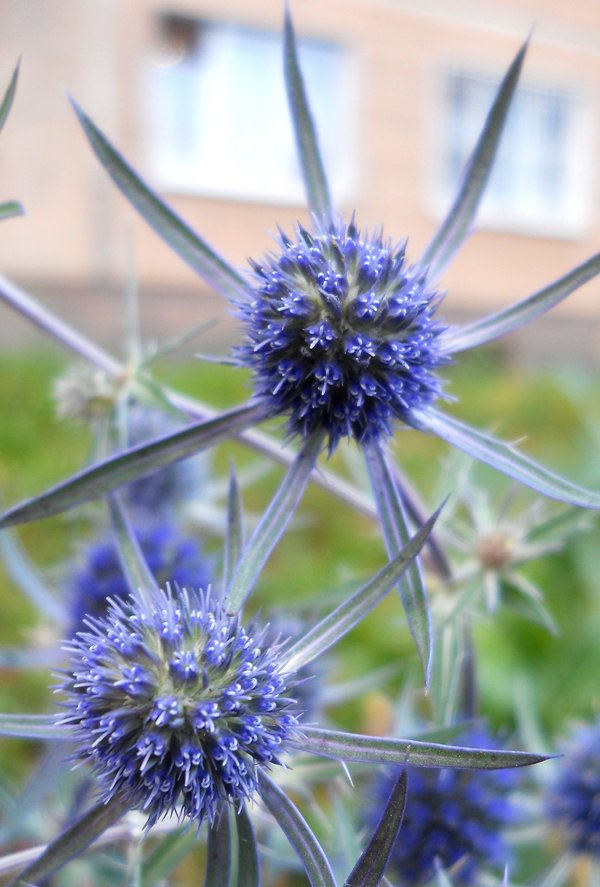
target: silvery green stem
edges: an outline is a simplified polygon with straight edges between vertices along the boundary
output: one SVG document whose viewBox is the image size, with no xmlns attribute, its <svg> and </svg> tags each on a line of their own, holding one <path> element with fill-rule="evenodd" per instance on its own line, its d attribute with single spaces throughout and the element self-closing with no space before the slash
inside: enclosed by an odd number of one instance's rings
<svg viewBox="0 0 600 887">
<path fill-rule="evenodd" d="M 21 885 L 38 883 L 55 873 L 73 858 L 81 854 L 101 835 L 130 809 L 130 804 L 121 796 L 116 796 L 108 803 L 98 805 L 88 812 L 53 841 L 45 847 L 41 855 L 9 883 L 8 887 L 17 887 Z"/>
</svg>

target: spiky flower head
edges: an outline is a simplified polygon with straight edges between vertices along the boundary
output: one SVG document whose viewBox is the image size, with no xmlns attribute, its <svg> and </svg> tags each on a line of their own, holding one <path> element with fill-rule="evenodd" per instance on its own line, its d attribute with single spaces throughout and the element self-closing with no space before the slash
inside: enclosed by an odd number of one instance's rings
<svg viewBox="0 0 600 887">
<path fill-rule="evenodd" d="M 330 452 L 344 436 L 362 442 L 391 435 L 394 419 L 405 419 L 413 408 L 425 406 L 441 395 L 441 384 L 435 372 L 445 361 L 437 340 L 444 327 L 434 316 L 441 296 L 428 286 L 425 272 L 407 264 L 404 243 L 395 246 L 380 233 L 362 235 L 354 222 L 333 224 L 326 230 L 312 233 L 298 225 L 294 240 L 280 232 L 281 253 L 268 255 L 261 263 L 253 262 L 254 288 L 250 301 L 239 308 L 248 340 L 237 352 L 239 359 L 254 371 L 255 391 L 274 415 L 288 415 L 290 432 L 307 436 L 319 428 L 327 431 Z"/>
<path fill-rule="evenodd" d="M 86 616 L 103 616 L 106 612 L 109 598 L 124 600 L 129 596 L 130 588 L 119 558 L 117 546 L 112 538 L 108 537 L 99 541 L 93 542 L 84 550 L 81 566 L 75 571 L 70 580 L 70 597 L 71 635 L 83 627 L 83 621 Z M 160 586 L 168 582 L 181 587 L 206 587 L 211 581 L 212 568 L 209 559 L 203 554 L 199 544 L 196 540 L 182 534 L 167 522 L 134 528 L 134 532 L 148 566 Z"/>
<path fill-rule="evenodd" d="M 570 850 L 600 859 L 600 719 L 593 724 L 580 727 L 575 730 L 563 749 L 564 756 L 560 761 L 561 768 L 548 794 L 546 806 L 550 817 L 560 829 L 560 833 Z"/>
<path fill-rule="evenodd" d="M 511 857 L 503 829 L 516 820 L 516 811 L 508 796 L 517 778 L 514 771 L 504 770 L 491 771 L 448 769 L 426 769 L 410 767 L 408 778 L 408 797 L 401 829 L 390 859 L 390 868 L 399 884 L 414 887 L 428 883 L 435 875 L 437 864 L 448 870 L 453 865 L 453 884 L 465 885 L 474 883 L 483 867 L 504 867 Z M 464 747 L 499 748 L 487 731 L 478 728 L 472 730 L 459 741 Z M 395 776 L 379 782 L 378 791 L 381 803 L 374 813 L 375 820 L 390 793 Z"/>
<path fill-rule="evenodd" d="M 264 629 L 242 626 L 239 616 L 231 613 L 208 592 L 185 590 L 175 593 L 168 589 L 136 594 L 126 601 L 111 600 L 106 616 L 87 619 L 87 625 L 66 648 L 72 656 L 60 688 L 66 696 L 64 723 L 73 726 L 77 759 L 90 762 L 99 778 L 105 801 L 120 796 L 147 815 L 147 827 L 166 815 L 212 822 L 224 801 L 238 805 L 252 797 L 257 787 L 257 769 L 279 763 L 287 741 L 297 730 L 294 702 L 285 695 L 295 681 L 280 665 L 281 645 Z"/>
</svg>

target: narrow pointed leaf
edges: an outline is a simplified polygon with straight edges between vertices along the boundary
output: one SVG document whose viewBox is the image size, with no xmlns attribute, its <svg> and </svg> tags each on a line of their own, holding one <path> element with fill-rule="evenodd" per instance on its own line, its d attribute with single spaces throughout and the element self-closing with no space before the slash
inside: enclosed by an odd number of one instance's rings
<svg viewBox="0 0 600 887">
<path fill-rule="evenodd" d="M 316 129 L 309 105 L 298 57 L 294 30 L 289 9 L 286 3 L 284 34 L 284 74 L 289 107 L 295 136 L 298 155 L 306 189 L 309 208 L 318 220 L 326 225 L 332 221 L 332 210 L 328 184 L 318 145 Z"/>
<path fill-rule="evenodd" d="M 121 192 L 162 239 L 211 286 L 230 298 L 238 298 L 246 292 L 247 284 L 239 273 L 220 256 L 149 187 L 114 147 L 77 104 L 72 100 L 74 110 L 97 157 Z"/>
<path fill-rule="evenodd" d="M 305 488 L 322 446 L 324 434 L 319 430 L 307 439 L 249 540 L 226 592 L 228 604 L 234 611 L 241 607 L 252 588 L 261 570 L 292 517 Z"/>
<path fill-rule="evenodd" d="M 484 344 L 523 326 L 552 308 L 581 286 L 596 276 L 600 271 L 600 252 L 554 282 L 526 298 L 499 312 L 463 327 L 451 328 L 441 339 L 442 348 L 444 352 L 452 354 Z"/>
<path fill-rule="evenodd" d="M 395 478 L 391 471 L 381 445 L 376 441 L 364 446 L 364 452 L 387 551 L 390 558 L 395 557 L 408 544 L 410 537 L 405 508 L 401 498 Z M 417 557 L 407 565 L 398 586 L 408 625 L 419 655 L 425 676 L 425 685 L 429 684 L 432 650 L 432 634 L 430 613 L 425 586 Z"/>
<path fill-rule="evenodd" d="M 67 726 L 56 723 L 56 719 L 51 715 L 9 714 L 1 713 L 0 718 L 0 735 L 37 739 L 72 739 L 73 735 L 72 730 Z"/>
<path fill-rule="evenodd" d="M 452 719 L 457 717 L 456 704 L 459 692 L 461 659 L 460 632 L 455 615 L 444 623 L 437 626 L 434 660 L 433 659 L 430 699 L 436 723 L 453 723 Z"/>
<path fill-rule="evenodd" d="M 232 466 L 230 472 L 230 480 L 227 504 L 227 521 L 224 550 L 223 579 L 223 589 L 229 588 L 231 580 L 239 561 L 244 542 L 243 535 L 242 511 L 240 489 Z"/>
<path fill-rule="evenodd" d="M 7 530 L 0 532 L 0 551 L 4 558 L 7 570 L 9 576 L 29 598 L 36 607 L 58 625 L 64 625 L 66 618 L 66 610 L 59 600 L 54 596 L 44 582 L 39 573 L 22 546 L 16 534 Z"/>
<path fill-rule="evenodd" d="M 3 97 L 2 102 L 0 105 L 0 130 L 2 129 L 10 112 L 16 92 L 18 80 L 20 64 L 20 60 L 15 67 L 8 86 Z"/>
<path fill-rule="evenodd" d="M 117 375 L 123 372 L 124 368 L 114 357 L 42 305 L 38 300 L 4 276 L 0 274 L 0 299 L 46 333 L 81 357 L 102 369 L 111 375 Z"/>
<path fill-rule="evenodd" d="M 119 455 L 112 457 L 77 474 L 52 488 L 40 496 L 20 504 L 9 510 L 0 519 L 0 528 L 47 517 L 106 494 L 119 486 L 151 472 L 171 462 L 185 458 L 222 440 L 234 436 L 248 426 L 264 419 L 264 407 L 251 404 L 242 406 L 208 421 L 191 426 L 162 438 L 139 445 Z"/>
<path fill-rule="evenodd" d="M 409 518 L 416 527 L 425 522 L 425 508 L 413 486 L 409 482 L 397 463 L 393 463 L 392 469 L 401 498 Z M 435 532 L 428 537 L 427 547 L 431 569 L 436 572 L 444 582 L 451 582 L 453 575 L 452 567 L 442 545 L 438 542 Z"/>
<path fill-rule="evenodd" d="M 111 522 L 115 537 L 119 561 L 129 589 L 130 594 L 138 591 L 146 600 L 150 592 L 158 589 L 156 580 L 148 564 L 121 502 L 117 494 L 111 494 L 108 499 Z"/>
<path fill-rule="evenodd" d="M 41 856 L 23 870 L 7 887 L 14 887 L 25 884 L 38 884 L 56 872 L 72 859 L 84 852 L 95 840 L 130 809 L 130 804 L 117 796 L 106 804 L 101 803 L 88 812 L 46 847 Z"/>
<path fill-rule="evenodd" d="M 284 833 L 303 866 L 312 887 L 336 887 L 335 879 L 327 858 L 317 839 L 297 808 L 285 793 L 267 776 L 263 770 L 259 770 L 259 793 L 263 801 Z"/>
<path fill-rule="evenodd" d="M 587 508 L 600 509 L 600 493 L 585 489 L 552 472 L 538 463 L 518 452 L 513 445 L 499 440 L 430 407 L 423 410 L 416 410 L 412 412 L 413 426 L 421 430 L 429 431 L 471 456 L 542 494 L 554 499 Z"/>
<path fill-rule="evenodd" d="M 159 360 L 172 355 L 180 350 L 202 334 L 207 332 L 219 324 L 219 319 L 214 317 L 185 329 L 185 330 L 154 345 L 152 349 L 145 354 L 141 355 L 140 366 L 147 368 Z M 212 360 L 216 361 L 220 359 L 211 356 Z M 240 366 L 237 360 L 233 365 Z"/>
<path fill-rule="evenodd" d="M 0 221 L 18 216 L 24 215 L 24 208 L 20 202 L 13 200 L 0 204 Z"/>
<path fill-rule="evenodd" d="M 377 887 L 380 883 L 397 838 L 401 826 L 406 804 L 407 786 L 407 775 L 404 769 L 396 781 L 380 820 L 370 841 L 354 868 L 346 880 L 344 887 Z"/>
<path fill-rule="evenodd" d="M 206 858 L 206 866 L 205 887 L 228 887 L 230 879 L 231 867 L 231 833 L 228 807 L 223 805 L 214 823 L 209 825 Z"/>
<path fill-rule="evenodd" d="M 560 635 L 559 627 L 548 610 L 544 599 L 538 587 L 529 581 L 520 573 L 514 573 L 507 580 L 507 584 L 519 592 L 519 597 L 510 603 L 515 613 L 522 614 L 525 618 L 534 622 L 556 637 Z"/>
<path fill-rule="evenodd" d="M 547 756 L 518 751 L 474 749 L 406 739 L 368 736 L 341 732 L 303 725 L 301 738 L 291 743 L 306 752 L 347 762 L 406 764 L 424 767 L 451 767 L 467 769 L 500 769 L 527 766 L 547 760 Z"/>
<path fill-rule="evenodd" d="M 429 274 L 431 281 L 437 280 L 454 255 L 468 236 L 492 169 L 507 116 L 516 89 L 528 43 L 526 42 L 520 49 L 504 77 L 489 112 L 477 143 L 466 165 L 462 183 L 456 198 L 449 212 L 420 260 L 420 265 L 429 267 Z"/>
<path fill-rule="evenodd" d="M 236 887 L 260 887 L 261 883 L 260 867 L 258 856 L 258 849 L 253 827 L 250 817 L 245 806 L 242 806 L 235 816 L 238 844 L 238 867 Z"/>
<path fill-rule="evenodd" d="M 0 299 L 66 348 L 92 364 L 104 370 L 110 376 L 121 376 L 125 367 L 110 354 L 43 306 L 40 302 L 0 274 Z M 325 469 L 313 475 L 314 482 L 360 513 L 371 519 L 376 517 L 375 507 L 369 497 L 342 478 Z M 239 435 L 242 443 L 277 463 L 288 465 L 294 460 L 294 450 L 283 449 L 278 441 L 256 430 L 247 430 Z M 169 388 L 163 387 L 164 395 L 173 407 L 188 416 L 204 421 L 216 418 L 215 410 L 202 402 Z"/>
<path fill-rule="evenodd" d="M 394 586 L 400 577 L 422 548 L 438 516 L 439 508 L 412 538 L 399 555 L 378 572 L 375 577 L 363 586 L 358 591 L 315 626 L 288 650 L 286 667 L 295 670 L 305 665 L 334 644 L 363 619 Z"/>
</svg>

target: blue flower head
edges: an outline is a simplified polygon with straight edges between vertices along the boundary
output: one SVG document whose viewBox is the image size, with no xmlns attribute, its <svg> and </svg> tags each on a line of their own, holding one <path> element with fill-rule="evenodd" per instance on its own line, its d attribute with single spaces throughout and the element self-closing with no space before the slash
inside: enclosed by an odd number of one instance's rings
<svg viewBox="0 0 600 887">
<path fill-rule="evenodd" d="M 243 627 L 238 616 L 232 614 L 208 592 L 183 590 L 175 595 L 168 589 L 138 594 L 125 601 L 110 600 L 106 616 L 86 619 L 86 626 L 66 648 L 72 656 L 60 688 L 66 696 L 64 723 L 74 728 L 77 759 L 90 762 L 99 779 L 106 803 L 118 796 L 146 814 L 148 828 L 169 813 L 201 823 L 207 818 L 212 823 L 223 801 L 238 805 L 255 794 L 258 768 L 279 764 L 287 741 L 297 730 L 294 702 L 286 695 L 295 682 L 280 664 L 281 643 L 253 626 Z"/>
<path fill-rule="evenodd" d="M 254 402 L 222 415 L 215 427 L 208 418 L 203 446 L 228 433 L 232 436 L 273 414 L 287 417 L 289 431 L 311 440 L 320 433 L 332 451 L 344 436 L 360 441 L 370 462 L 370 473 L 377 505 L 384 500 L 377 473 L 391 473 L 374 462 L 385 456 L 386 440 L 398 420 L 417 431 L 431 434 L 549 498 L 600 510 L 600 494 L 571 483 L 518 451 L 515 446 L 467 424 L 439 407 L 443 388 L 437 372 L 457 354 L 493 341 L 541 316 L 600 273 L 600 252 L 539 290 L 497 312 L 467 324 L 447 327 L 435 316 L 441 296 L 437 287 L 450 263 L 470 234 L 492 170 L 525 59 L 527 41 L 517 52 L 498 87 L 479 136 L 466 163 L 458 192 L 436 232 L 412 265 L 406 262 L 404 243 L 396 245 L 380 231 L 360 232 L 353 218 L 342 222 L 333 204 L 300 63 L 290 11 L 286 4 L 283 47 L 284 77 L 312 229 L 298 225 L 293 235 L 280 233 L 278 251 L 252 264 L 253 276 L 250 282 L 155 194 L 76 103 L 75 112 L 96 155 L 123 194 L 165 242 L 209 284 L 235 304 L 245 329 L 245 339 L 237 350 L 237 359 L 254 373 Z M 170 402 L 187 410 L 188 401 L 168 392 Z M 255 438 L 253 442 L 272 455 L 271 443 Z M 18 519 L 15 508 L 1 519 L 5 525 Z M 196 416 L 207 416 L 204 405 L 191 409 Z M 129 470 L 141 472 L 144 464 L 133 461 Z M 172 459 L 182 458 L 180 448 L 172 447 Z"/>
<path fill-rule="evenodd" d="M 84 553 L 84 563 L 71 577 L 71 635 L 80 629 L 87 614 L 93 617 L 103 616 L 107 610 L 107 598 L 124 599 L 130 595 L 130 589 L 119 558 L 116 543 L 109 538 L 90 544 Z M 203 554 L 197 541 L 183 535 L 169 524 L 162 523 L 136 528 L 135 534 L 149 568 L 160 586 L 168 582 L 183 587 L 206 587 L 211 581 L 211 564 Z"/>
<path fill-rule="evenodd" d="M 514 771 L 479 771 L 452 769 L 425 769 L 410 767 L 408 777 L 408 797 L 402 825 L 390 859 L 390 868 L 399 884 L 414 887 L 428 883 L 435 875 L 437 864 L 446 869 L 456 865 L 452 883 L 463 885 L 475 883 L 478 872 L 484 867 L 490 866 L 503 868 L 509 860 L 510 854 L 503 830 L 516 819 L 516 810 L 508 798 L 516 778 Z M 495 748 L 499 747 L 485 730 L 474 729 L 461 739 L 461 745 L 468 747 Z M 389 777 L 378 784 L 379 809 L 373 812 L 376 819 L 391 790 L 395 777 Z"/>
<path fill-rule="evenodd" d="M 319 429 L 327 431 L 330 452 L 344 436 L 363 442 L 391 435 L 393 419 L 404 419 L 413 407 L 424 407 L 441 395 L 441 384 L 434 371 L 447 360 L 438 346 L 438 337 L 445 328 L 434 316 L 441 297 L 427 282 L 426 273 L 406 263 L 405 243 L 394 246 L 380 234 L 361 234 L 353 220 L 348 225 L 338 222 L 312 233 L 298 225 L 294 240 L 280 233 L 281 252 L 253 265 L 254 285 L 251 301 L 242 303 L 239 312 L 246 329 L 247 343 L 236 351 L 239 358 L 254 372 L 256 393 L 271 414 L 289 416 L 289 431 L 306 436 Z"/>
<path fill-rule="evenodd" d="M 560 762 L 562 766 L 558 776 L 548 794 L 546 806 L 550 817 L 560 829 L 561 834 L 570 850 L 600 858 L 600 719 L 593 724 L 579 728 L 573 734 L 563 750 L 565 755 Z"/>
</svg>

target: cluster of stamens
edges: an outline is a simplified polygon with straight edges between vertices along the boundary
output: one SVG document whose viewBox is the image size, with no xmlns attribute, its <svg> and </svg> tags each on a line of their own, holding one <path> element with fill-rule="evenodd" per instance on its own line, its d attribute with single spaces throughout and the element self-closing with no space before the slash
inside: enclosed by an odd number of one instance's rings
<svg viewBox="0 0 600 887">
<path fill-rule="evenodd" d="M 279 764 L 286 741 L 297 729 L 294 701 L 285 695 L 293 682 L 280 665 L 281 646 L 263 631 L 248 630 L 207 592 L 180 591 L 175 598 L 169 590 L 111 603 L 106 617 L 88 620 L 88 630 L 80 632 L 68 647 L 72 659 L 61 688 L 67 696 L 65 723 L 72 725 L 79 743 L 77 758 L 90 761 L 100 778 L 106 800 L 118 793 L 147 814 L 149 826 L 169 812 L 198 821 L 213 820 L 222 802 L 238 804 L 254 795 L 257 785 L 257 767 Z"/>
<path fill-rule="evenodd" d="M 405 263 L 405 243 L 394 247 L 380 234 L 364 239 L 353 222 L 333 226 L 324 233 L 312 234 L 299 225 L 295 241 L 280 233 L 281 253 L 252 264 L 255 286 L 250 300 L 238 308 L 247 333 L 247 343 L 237 350 L 238 358 L 254 371 L 256 393 L 273 414 L 288 415 L 290 432 L 307 436 L 318 428 L 327 431 L 330 452 L 343 436 L 365 441 L 391 434 L 393 419 L 405 419 L 414 407 L 423 407 L 441 394 L 441 384 L 434 372 L 445 361 L 437 340 L 444 327 L 434 317 L 441 296 L 428 286 L 425 272 Z"/>
</svg>

